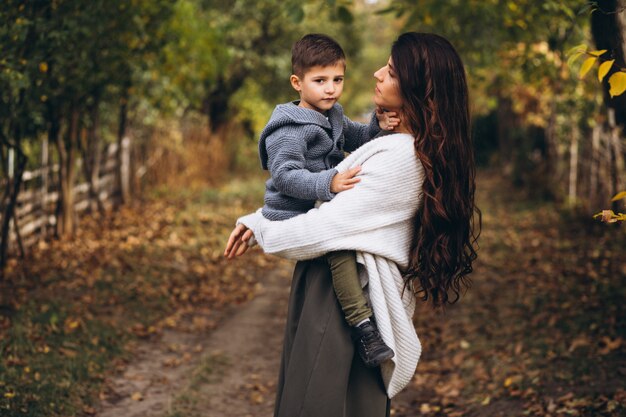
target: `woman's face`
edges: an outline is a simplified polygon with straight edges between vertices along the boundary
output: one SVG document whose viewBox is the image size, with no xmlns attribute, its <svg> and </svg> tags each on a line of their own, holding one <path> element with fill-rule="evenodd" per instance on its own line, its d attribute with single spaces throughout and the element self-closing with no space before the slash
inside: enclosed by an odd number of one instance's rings
<svg viewBox="0 0 626 417">
<path fill-rule="evenodd" d="M 394 69 L 392 61 L 390 57 L 387 64 L 374 73 L 374 77 L 377 81 L 375 90 L 374 103 L 385 110 L 400 112 L 402 105 L 402 100 L 399 87 L 398 79 Z"/>
</svg>

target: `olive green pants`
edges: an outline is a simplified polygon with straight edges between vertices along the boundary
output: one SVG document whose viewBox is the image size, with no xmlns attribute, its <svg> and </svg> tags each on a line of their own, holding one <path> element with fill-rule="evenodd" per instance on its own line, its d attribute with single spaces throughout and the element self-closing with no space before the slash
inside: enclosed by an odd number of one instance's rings
<svg viewBox="0 0 626 417">
<path fill-rule="evenodd" d="M 333 287 L 338 300 L 347 322 L 350 326 L 354 326 L 360 322 L 372 316 L 372 311 L 368 306 L 360 282 L 357 269 L 356 256 L 355 252 L 346 250 L 328 253 L 326 257 L 331 270 Z"/>
</svg>

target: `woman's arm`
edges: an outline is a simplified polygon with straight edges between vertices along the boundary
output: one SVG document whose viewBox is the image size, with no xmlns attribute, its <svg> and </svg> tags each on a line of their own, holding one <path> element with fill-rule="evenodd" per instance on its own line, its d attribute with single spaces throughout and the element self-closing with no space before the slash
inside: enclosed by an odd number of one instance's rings
<svg viewBox="0 0 626 417">
<path fill-rule="evenodd" d="M 405 263 L 411 239 L 412 223 L 420 201 L 423 176 L 423 170 L 414 153 L 412 138 L 407 135 L 391 135 L 370 143 L 351 155 L 342 169 L 355 165 L 361 165 L 360 183 L 352 189 L 338 194 L 334 199 L 302 215 L 281 222 L 273 222 L 266 219 L 258 212 L 240 218 L 237 222 L 252 230 L 256 239 L 266 252 L 293 259 L 311 259 L 333 250 L 344 249 L 359 250 L 387 257 L 401 264 Z M 236 249 L 245 252 L 241 242 Z M 243 237 L 245 230 L 240 229 L 238 233 Z M 241 239 L 233 238 L 236 243 Z"/>
</svg>

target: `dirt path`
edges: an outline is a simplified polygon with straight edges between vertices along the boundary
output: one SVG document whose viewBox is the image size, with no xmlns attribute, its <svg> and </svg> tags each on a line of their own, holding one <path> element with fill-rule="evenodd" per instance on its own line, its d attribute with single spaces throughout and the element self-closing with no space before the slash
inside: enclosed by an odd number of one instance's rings
<svg viewBox="0 0 626 417">
<path fill-rule="evenodd" d="M 204 416 L 209 417 L 256 416 L 270 416 L 273 408 L 275 383 L 279 365 L 289 291 L 289 280 L 293 265 L 285 263 L 278 269 L 261 280 L 262 288 L 257 296 L 247 304 L 232 308 L 223 314 L 217 329 L 207 334 L 192 334 L 174 331 L 164 332 L 162 339 L 157 342 L 144 342 L 137 350 L 137 355 L 122 375 L 111 381 L 110 386 L 114 395 L 104 401 L 97 417 L 181 417 Z"/>
<path fill-rule="evenodd" d="M 483 216 L 480 257 L 472 276 L 474 285 L 459 303 L 442 312 L 434 310 L 426 303 L 420 303 L 414 322 L 423 345 L 423 353 L 414 379 L 402 393 L 392 400 L 392 417 L 429 416 L 433 417 L 600 416 L 614 417 L 626 415 L 626 389 L 624 385 L 626 351 L 626 313 L 623 300 L 626 296 L 626 265 L 623 261 L 623 239 L 603 225 L 565 222 L 551 204 L 528 201 L 511 191 L 503 191 L 502 181 L 495 176 L 482 175 L 478 197 Z M 204 334 L 167 331 L 159 342 L 145 343 L 125 373 L 112 382 L 112 395 L 103 404 L 99 417 L 269 417 L 272 411 L 292 265 L 282 262 L 275 271 L 259 278 L 264 289 L 251 301 L 223 312 L 215 331 Z"/>
</svg>

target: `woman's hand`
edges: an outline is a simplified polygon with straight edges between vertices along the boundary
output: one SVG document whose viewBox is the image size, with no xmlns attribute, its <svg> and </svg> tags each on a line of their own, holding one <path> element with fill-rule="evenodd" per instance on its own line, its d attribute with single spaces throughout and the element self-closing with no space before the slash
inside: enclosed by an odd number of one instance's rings
<svg viewBox="0 0 626 417">
<path fill-rule="evenodd" d="M 226 248 L 224 252 L 224 256 L 229 259 L 233 259 L 234 257 L 243 255 L 249 247 L 248 242 L 253 235 L 253 232 L 244 225 L 239 223 L 232 231 L 228 240 Z"/>
</svg>

